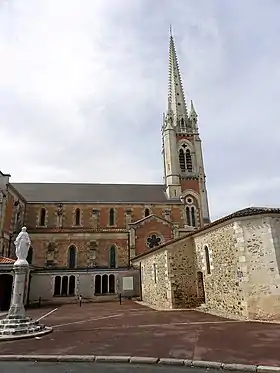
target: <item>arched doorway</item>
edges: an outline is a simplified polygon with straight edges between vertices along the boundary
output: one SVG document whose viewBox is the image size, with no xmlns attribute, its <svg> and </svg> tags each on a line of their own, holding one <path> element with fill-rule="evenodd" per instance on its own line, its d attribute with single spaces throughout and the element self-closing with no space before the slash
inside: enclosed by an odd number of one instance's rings
<svg viewBox="0 0 280 373">
<path fill-rule="evenodd" d="M 4 311 L 9 310 L 11 298 L 13 281 L 13 276 L 9 274 L 3 274 L 1 275 L 0 276 L 0 311 Z"/>
<path fill-rule="evenodd" d="M 205 294 L 204 283 L 203 274 L 200 270 L 198 273 L 197 271 L 197 283 L 198 293 L 198 297 L 201 303 L 205 303 Z"/>
</svg>

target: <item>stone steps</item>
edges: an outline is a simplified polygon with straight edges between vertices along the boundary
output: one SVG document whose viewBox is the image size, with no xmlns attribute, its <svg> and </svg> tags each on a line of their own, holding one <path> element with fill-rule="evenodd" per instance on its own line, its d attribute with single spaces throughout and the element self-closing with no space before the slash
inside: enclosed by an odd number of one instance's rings
<svg viewBox="0 0 280 373">
<path fill-rule="evenodd" d="M 30 318 L 26 317 L 27 318 L 19 318 L 15 316 L 11 316 L 4 319 L 0 320 L 0 336 L 11 335 L 31 334 L 36 333 L 44 329 L 46 327 L 39 324 L 39 321 L 34 321 Z"/>
</svg>

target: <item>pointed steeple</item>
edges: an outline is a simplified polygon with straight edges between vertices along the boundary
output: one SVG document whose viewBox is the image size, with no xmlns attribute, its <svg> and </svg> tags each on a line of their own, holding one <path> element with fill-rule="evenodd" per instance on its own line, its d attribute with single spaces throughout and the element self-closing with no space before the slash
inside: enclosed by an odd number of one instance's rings
<svg viewBox="0 0 280 373">
<path fill-rule="evenodd" d="M 173 117 L 174 125 L 179 128 L 183 128 L 187 127 L 188 121 L 187 108 L 183 89 L 177 57 L 175 47 L 174 39 L 172 34 L 171 25 L 170 30 L 169 55 L 169 76 L 168 99 L 168 113 Z"/>
</svg>

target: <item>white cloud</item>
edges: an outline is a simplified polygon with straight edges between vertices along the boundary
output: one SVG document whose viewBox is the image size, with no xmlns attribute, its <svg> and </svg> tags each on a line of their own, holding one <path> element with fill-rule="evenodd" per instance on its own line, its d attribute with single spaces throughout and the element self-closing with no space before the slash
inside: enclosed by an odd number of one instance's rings
<svg viewBox="0 0 280 373">
<path fill-rule="evenodd" d="M 15 0 L 0 3 L 0 131 L 1 141 L 0 154 L 2 171 L 11 173 L 13 181 L 148 182 L 162 182 L 163 171 L 160 127 L 167 96 L 168 28 L 172 22 L 187 99 L 193 98 L 200 118 L 201 135 L 205 152 L 205 161 L 211 210 L 214 218 L 250 204 L 256 205 L 278 204 L 277 181 L 279 126 L 277 122 L 280 112 L 278 101 L 280 90 L 280 69 L 279 64 L 280 48 L 278 43 L 280 6 L 275 2 L 267 0 L 265 7 L 261 1 L 237 1 L 230 3 L 217 0 L 185 2 L 185 0 L 133 0 L 80 0 L 44 0 Z M 273 188 L 262 180 L 274 180 Z M 265 184 L 269 194 L 264 193 Z"/>
</svg>

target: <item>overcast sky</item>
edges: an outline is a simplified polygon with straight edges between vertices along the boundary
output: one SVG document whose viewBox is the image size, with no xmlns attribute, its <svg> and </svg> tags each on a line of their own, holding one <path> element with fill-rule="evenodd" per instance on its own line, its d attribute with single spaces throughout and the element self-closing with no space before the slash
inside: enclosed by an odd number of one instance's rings
<svg viewBox="0 0 280 373">
<path fill-rule="evenodd" d="M 280 0 L 70 0 L 0 0 L 0 171 L 13 175 L 11 181 L 52 181 L 131 183 L 162 183 L 163 163 L 161 152 L 161 134 L 162 112 L 166 110 L 168 74 L 168 28 L 172 24 L 187 102 L 193 99 L 198 115 L 203 148 L 211 215 L 213 219 L 250 205 L 261 206 L 280 206 L 279 144 L 280 140 Z"/>
</svg>

